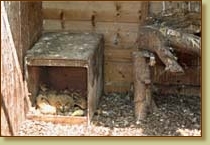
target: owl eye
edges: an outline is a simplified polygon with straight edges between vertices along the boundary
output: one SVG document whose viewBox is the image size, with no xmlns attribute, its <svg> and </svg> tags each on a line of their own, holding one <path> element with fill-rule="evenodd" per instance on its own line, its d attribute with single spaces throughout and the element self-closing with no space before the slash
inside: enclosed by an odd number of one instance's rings
<svg viewBox="0 0 210 145">
<path fill-rule="evenodd" d="M 46 99 L 42 97 L 41 99 L 42 101 L 45 100 L 46 100 Z"/>
<path fill-rule="evenodd" d="M 49 103 L 47 98 L 43 96 L 41 97 L 41 101 Z"/>
</svg>

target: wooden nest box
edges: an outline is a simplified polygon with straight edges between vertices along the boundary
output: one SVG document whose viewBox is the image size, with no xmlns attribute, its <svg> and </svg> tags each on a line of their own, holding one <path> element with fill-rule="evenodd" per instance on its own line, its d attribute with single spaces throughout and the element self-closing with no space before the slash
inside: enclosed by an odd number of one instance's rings
<svg viewBox="0 0 210 145">
<path fill-rule="evenodd" d="M 43 114 L 37 115 L 32 113 L 28 113 L 27 117 L 31 119 L 47 121 L 51 121 L 57 123 L 67 123 L 72 124 L 79 123 L 90 122 L 92 116 L 96 107 L 103 90 L 103 49 L 103 36 L 99 34 L 91 33 L 80 33 L 58 32 L 50 32 L 44 34 L 32 48 L 33 49 L 28 50 L 25 59 L 25 75 L 27 82 L 29 94 L 29 99 L 31 103 L 31 107 L 33 108 L 37 107 L 37 97 L 40 93 L 40 86 L 45 83 L 49 88 L 55 92 L 62 92 L 67 91 L 71 95 L 74 91 L 78 91 L 82 94 L 83 100 L 86 100 L 87 108 L 85 108 L 86 114 L 80 116 L 62 115 L 49 115 Z"/>
</svg>

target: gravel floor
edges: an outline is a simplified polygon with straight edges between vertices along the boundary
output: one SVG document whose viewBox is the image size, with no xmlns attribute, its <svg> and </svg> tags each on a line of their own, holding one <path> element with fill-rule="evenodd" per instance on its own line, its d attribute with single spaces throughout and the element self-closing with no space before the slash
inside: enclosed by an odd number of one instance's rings
<svg viewBox="0 0 210 145">
<path fill-rule="evenodd" d="M 158 110 L 152 114 L 149 114 L 145 120 L 140 122 L 136 122 L 134 116 L 134 104 L 126 94 L 120 93 L 112 93 L 103 96 L 100 101 L 99 107 L 96 112 L 93 118 L 92 122 L 90 126 L 84 125 L 63 125 L 36 121 L 26 120 L 22 125 L 19 132 L 19 136 L 201 136 L 201 106 L 200 97 L 196 96 L 169 95 L 166 96 L 154 94 L 153 96 L 158 108 Z"/>
</svg>

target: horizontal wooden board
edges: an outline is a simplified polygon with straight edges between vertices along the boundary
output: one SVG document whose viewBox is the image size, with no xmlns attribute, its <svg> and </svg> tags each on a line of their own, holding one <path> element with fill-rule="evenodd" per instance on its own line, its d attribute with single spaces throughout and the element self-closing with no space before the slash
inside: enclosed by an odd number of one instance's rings
<svg viewBox="0 0 210 145">
<path fill-rule="evenodd" d="M 137 50 L 136 45 L 131 45 L 128 47 L 119 46 L 115 47 L 107 45 L 105 47 L 106 49 L 104 50 L 105 60 L 116 61 L 122 61 L 131 62 L 132 60 L 132 52 L 136 50 Z M 176 55 L 178 59 L 178 62 L 182 65 L 184 69 L 187 69 L 191 67 L 196 67 L 200 68 L 200 57 L 190 55 L 186 54 L 181 54 Z M 157 65 L 163 65 L 163 64 L 160 59 L 156 57 Z"/>
<path fill-rule="evenodd" d="M 200 57 L 193 55 L 182 53 L 177 53 L 177 55 L 176 55 L 178 59 L 178 61 L 183 67 L 192 66 L 201 66 L 201 57 Z"/>
<path fill-rule="evenodd" d="M 65 21 L 64 24 L 66 26 L 65 29 L 68 30 L 75 30 L 79 31 L 90 30 L 88 31 L 94 30 L 99 32 L 102 31 L 106 32 L 109 31 L 123 31 L 129 33 L 137 33 L 139 24 L 137 23 L 127 23 L 115 22 L 117 23 L 109 22 L 98 22 L 95 24 L 95 28 L 94 25 L 93 27 L 91 21 Z M 54 24 L 58 24 L 62 22 L 61 20 L 57 20 L 49 19 L 51 20 L 44 19 L 43 26 L 44 26 L 44 30 L 60 30 L 62 29 L 61 26 Z M 52 27 L 53 26 L 55 27 Z M 79 28 L 81 29 L 78 29 Z"/>
<path fill-rule="evenodd" d="M 108 84 L 112 83 L 113 82 L 124 83 L 131 82 L 132 80 L 132 63 L 126 62 L 118 62 L 110 61 L 106 61 L 104 65 L 104 71 L 105 71 L 104 73 L 105 85 Z"/>
<path fill-rule="evenodd" d="M 141 13 L 142 6 L 142 2 L 138 1 L 106 1 L 104 2 L 100 1 L 62 1 L 64 2 L 58 1 L 51 2 L 45 1 L 43 1 L 43 19 L 49 20 L 52 19 L 56 20 L 75 21 L 94 21 L 94 23 L 99 22 L 120 22 L 135 23 L 139 23 L 142 16 L 142 11 Z"/>
<path fill-rule="evenodd" d="M 128 91 L 130 87 L 130 83 L 131 83 L 133 79 L 132 78 L 133 74 L 132 73 L 132 63 L 130 53 L 131 53 L 133 49 L 129 49 L 111 48 L 110 46 L 106 46 L 108 47 L 104 50 L 104 57 L 105 61 L 104 68 L 104 90 L 106 93 L 109 92 L 124 92 Z"/>
<path fill-rule="evenodd" d="M 125 91 L 129 89 L 129 85 L 133 80 L 132 67 L 133 67 L 132 63 L 131 54 L 134 49 L 127 49 L 113 48 L 109 46 L 107 46 L 104 51 L 105 67 L 104 71 L 105 77 L 105 90 L 109 91 L 120 90 Z M 192 85 L 199 86 L 201 80 L 200 67 L 201 66 L 193 64 L 197 61 L 195 57 L 190 57 L 184 60 L 183 56 L 180 56 L 182 61 L 186 61 L 187 66 L 184 67 L 185 71 L 185 75 L 173 74 L 169 72 L 164 72 L 164 65 L 159 62 L 152 70 L 152 79 L 154 83 L 157 83 L 165 85 L 176 85 L 174 84 L 180 85 L 178 84 Z M 195 58 L 193 59 L 191 61 L 191 58 Z"/>
<path fill-rule="evenodd" d="M 185 85 L 184 87 L 176 86 L 170 86 L 158 84 L 154 84 L 156 85 L 152 87 L 155 88 L 152 91 L 159 94 L 163 94 L 165 95 L 172 94 L 176 94 L 188 96 L 200 96 L 200 98 L 202 94 L 201 91 L 201 87 L 191 86 L 189 86 Z M 115 82 L 115 83 L 105 85 L 104 87 L 104 91 L 105 93 L 116 92 L 128 92 L 130 89 L 130 83 L 119 83 Z"/>
<path fill-rule="evenodd" d="M 82 21 L 93 20 L 93 18 L 95 22 L 123 22 L 134 23 L 138 23 L 140 19 L 141 14 L 137 13 L 127 13 L 123 11 L 117 12 L 106 11 L 108 12 L 101 11 L 97 11 L 89 10 L 90 11 L 83 10 L 83 11 L 79 9 L 74 10 L 70 9 L 71 10 L 53 9 L 43 9 L 43 18 L 46 19 L 57 19 L 57 20 L 61 19 L 77 21 Z"/>
<path fill-rule="evenodd" d="M 195 69 L 191 68 L 191 69 L 186 71 L 186 75 L 181 76 L 177 75 L 173 75 L 169 73 L 167 73 L 160 75 L 160 77 L 153 75 L 155 74 L 153 71 L 152 75 L 152 79 L 154 84 L 156 84 L 168 86 L 177 86 L 182 85 L 183 87 L 181 90 L 182 94 L 187 91 L 188 93 L 190 87 L 198 87 L 201 85 L 200 80 L 201 79 L 197 72 L 192 71 Z M 132 69 L 131 67 L 123 68 L 124 72 L 123 73 L 119 73 L 119 70 L 114 67 L 114 65 L 110 64 L 111 65 L 105 66 L 105 82 L 104 86 L 105 92 L 122 91 L 122 92 L 127 91 L 129 90 L 130 86 L 130 84 L 133 80 L 133 76 L 131 71 L 129 72 L 125 72 L 130 70 L 127 69 Z M 120 65 L 116 63 L 115 62 L 115 67 L 116 65 Z M 126 74 L 126 77 L 123 77 L 124 74 Z M 173 89 L 170 89 L 172 90 L 167 93 L 172 92 Z M 187 89 L 186 86 L 189 86 Z M 161 72 L 158 73 L 161 74 Z"/>
<path fill-rule="evenodd" d="M 43 31 L 57 31 L 61 29 L 61 22 L 56 20 L 43 20 Z"/>
<path fill-rule="evenodd" d="M 101 9 L 113 10 L 115 9 L 115 5 L 114 1 L 107 1 L 103 2 L 95 1 L 56 1 L 52 2 L 48 1 L 43 1 L 43 8 L 51 8 L 68 9 L 96 9 L 94 10 Z"/>
<path fill-rule="evenodd" d="M 186 69 L 184 69 L 185 73 L 186 74 L 180 75 L 182 74 L 175 74 L 168 72 L 164 72 L 164 67 L 159 65 L 160 66 L 156 66 L 153 70 L 152 68 L 152 79 L 154 83 L 165 84 L 163 85 L 179 84 L 192 85 L 199 86 L 201 83 L 201 75 L 200 71 L 201 71 L 199 66 L 193 66 L 189 67 Z"/>
<path fill-rule="evenodd" d="M 88 120 L 87 117 L 77 117 L 67 116 L 63 116 L 47 115 L 37 115 L 27 114 L 27 119 L 39 121 L 51 122 L 57 124 L 79 124 L 88 123 L 87 120 Z"/>
<path fill-rule="evenodd" d="M 95 12 L 96 14 L 109 13 L 113 15 L 114 14 L 120 13 L 123 15 L 137 14 L 141 14 L 141 8 L 142 2 L 138 1 L 97 1 L 63 1 L 47 2 L 43 1 L 43 10 L 65 10 L 63 11 L 73 10 L 70 12 L 75 12 L 75 14 L 79 14 L 77 13 L 80 12 L 85 15 L 88 14 L 92 14 L 90 13 Z M 77 16 L 81 16 L 83 15 L 79 15 Z M 76 16 L 71 15 L 74 17 Z M 83 13 L 86 12 L 86 14 Z M 119 16 L 120 18 L 120 15 Z"/>
<path fill-rule="evenodd" d="M 127 92 L 130 88 L 130 83 L 125 83 L 114 82 L 106 84 L 104 86 L 104 91 L 105 93 L 116 92 Z"/>
<path fill-rule="evenodd" d="M 131 57 L 132 53 L 134 50 L 134 45 L 133 48 L 128 49 L 118 48 L 114 48 L 116 49 L 109 47 L 111 46 L 107 46 L 105 50 L 104 51 L 104 57 L 105 61 L 111 61 L 126 62 L 130 62 L 130 63 L 132 62 L 132 58 Z"/>
<path fill-rule="evenodd" d="M 91 21 L 66 21 L 63 23 L 59 20 L 44 20 L 43 25 L 44 31 L 61 31 L 80 32 L 91 32 L 102 33 L 104 36 L 106 45 L 112 45 L 110 46 L 117 45 L 121 45 L 123 44 L 132 45 L 136 42 L 138 29 L 138 24 L 136 23 L 121 23 L 101 22 L 97 22 L 95 25 L 95 27 L 93 27 Z"/>
<path fill-rule="evenodd" d="M 165 94 L 163 95 L 171 94 L 175 94 L 189 96 L 197 96 L 201 97 L 202 93 L 201 92 L 201 87 L 191 86 L 170 86 L 166 85 L 156 84 L 155 87 L 155 92 L 159 94 Z"/>
<path fill-rule="evenodd" d="M 126 61 L 121 58 L 116 58 L 115 61 L 112 57 L 110 62 L 109 59 L 105 60 L 104 76 L 105 76 L 104 86 L 105 92 L 111 92 L 118 91 L 123 92 L 128 91 L 130 87 L 130 83 L 133 82 L 132 62 L 126 60 Z M 167 86 L 179 85 L 197 87 L 201 86 L 200 82 L 201 80 L 200 71 L 198 67 L 193 67 L 193 66 L 185 70 L 185 74 L 184 75 L 172 74 L 169 72 L 163 72 L 164 68 L 164 66 L 157 65 L 151 72 L 152 72 L 152 80 L 154 84 L 159 84 Z M 182 89 L 185 90 L 185 89 L 186 88 Z M 189 90 L 188 88 L 187 91 Z"/>
<path fill-rule="evenodd" d="M 105 63 L 104 66 L 104 90 L 106 93 L 111 92 L 125 92 L 129 90 L 130 89 L 130 85 L 133 80 L 133 65 L 131 59 L 130 53 L 132 52 L 132 49 L 113 49 L 109 47 L 108 48 L 104 50 Z"/>
<path fill-rule="evenodd" d="M 65 20 L 83 20 L 81 21 L 87 20 L 91 20 L 93 15 L 94 15 L 94 17 L 95 21 L 108 22 L 138 22 L 141 17 L 141 3 L 143 2 L 135 1 L 107 1 L 103 2 L 97 1 L 84 1 L 80 2 L 71 1 L 67 2 L 43 2 L 43 15 L 44 19 L 61 19 L 62 16 Z"/>
</svg>

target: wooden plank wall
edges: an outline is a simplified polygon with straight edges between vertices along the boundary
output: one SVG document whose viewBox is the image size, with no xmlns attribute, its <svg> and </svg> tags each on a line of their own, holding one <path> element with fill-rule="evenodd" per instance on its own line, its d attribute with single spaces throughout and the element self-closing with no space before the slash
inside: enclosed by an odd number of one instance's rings
<svg viewBox="0 0 210 145">
<path fill-rule="evenodd" d="M 102 2 L 94 1 L 84 1 L 76 2 L 72 1 L 58 2 L 49 2 L 45 1 L 47 2 L 43 2 L 43 25 L 44 31 L 66 31 L 77 32 L 92 32 L 103 33 L 105 38 L 105 46 L 104 55 L 105 59 L 104 68 L 104 79 L 105 91 L 123 91 L 127 90 L 132 79 L 132 64 L 130 54 L 134 48 L 134 44 L 137 38 L 138 28 L 142 13 L 142 2 L 134 1 L 135 2 L 125 1 L 106 1 Z"/>
<path fill-rule="evenodd" d="M 41 12 L 41 3 L 17 2 L 6 2 L 2 2 L 1 5 L 1 25 L 1 37 L 2 35 L 1 44 L 1 104 L 1 136 L 17 135 L 18 130 L 22 122 L 25 118 L 27 107 L 26 103 L 27 97 L 27 92 L 25 88 L 25 83 L 23 77 L 23 59 L 24 53 L 33 43 L 40 36 L 37 36 L 41 34 L 42 20 L 38 15 L 42 15 Z M 6 12 L 4 12 L 3 9 L 4 3 L 6 8 Z M 34 13 L 35 9 L 38 14 L 37 15 Z"/>
<path fill-rule="evenodd" d="M 53 2 L 43 1 L 43 27 L 44 31 L 60 31 L 83 32 L 92 32 L 103 33 L 105 37 L 104 64 L 104 87 L 105 92 L 115 91 L 119 91 L 123 92 L 128 90 L 132 81 L 133 83 L 133 77 L 131 55 L 132 52 L 135 48 L 135 44 L 137 37 L 139 24 L 144 22 L 142 19 L 146 17 L 148 12 L 149 14 L 161 12 L 162 8 L 162 2 L 151 2 L 129 1 L 107 1 L 103 2 L 93 1 L 83 1 L 77 2 L 71 1 L 59 2 Z M 193 57 L 193 61 L 197 61 L 192 63 L 191 61 L 186 63 L 190 63 L 188 67 L 186 75 L 182 76 L 175 76 L 169 73 L 162 73 L 162 64 L 161 64 L 153 69 L 154 77 L 154 82 L 165 85 L 181 83 L 179 80 L 183 80 L 187 84 L 193 84 L 200 85 L 200 72 L 197 67 L 199 58 Z M 173 2 L 172 7 L 176 7 L 184 2 Z M 166 8 L 170 6 L 170 2 L 166 2 Z M 185 60 L 184 57 L 180 60 Z"/>
</svg>

